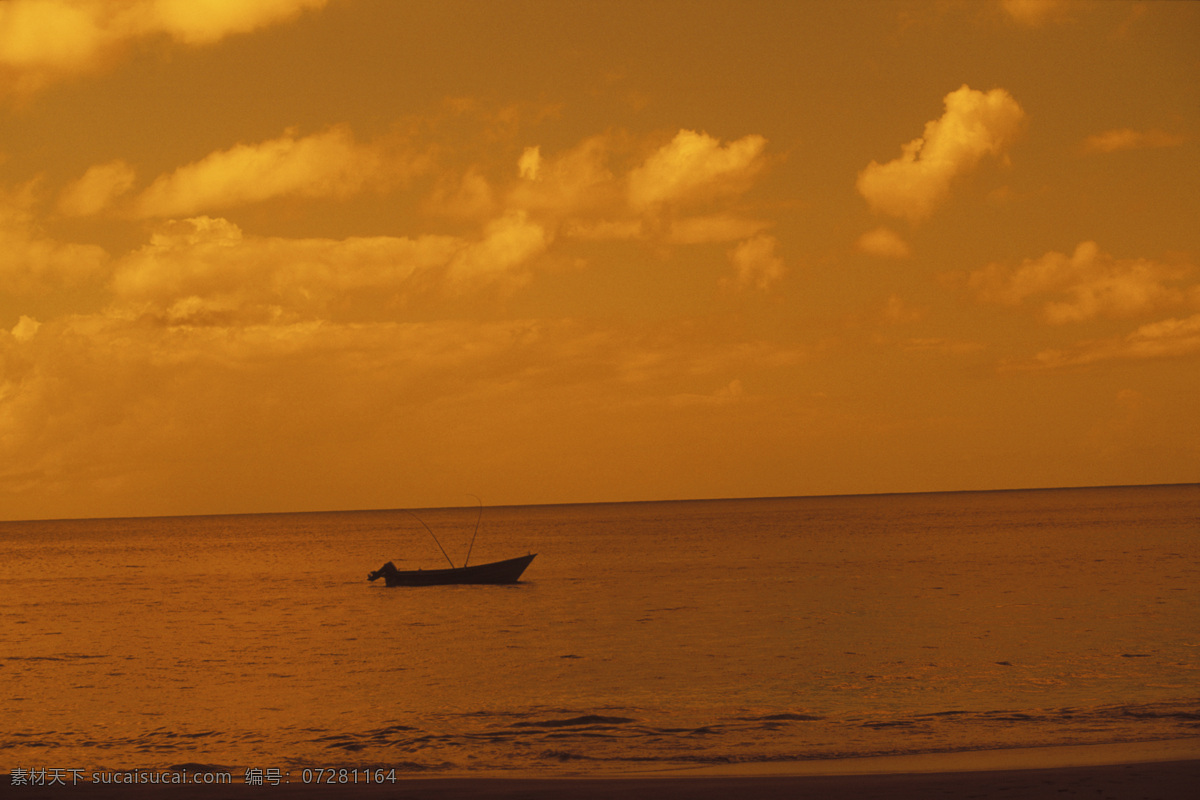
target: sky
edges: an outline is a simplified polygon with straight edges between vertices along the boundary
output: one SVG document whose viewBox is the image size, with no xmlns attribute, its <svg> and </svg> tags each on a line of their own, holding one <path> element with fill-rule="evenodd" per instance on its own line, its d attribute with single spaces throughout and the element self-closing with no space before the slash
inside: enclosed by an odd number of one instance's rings
<svg viewBox="0 0 1200 800">
<path fill-rule="evenodd" d="M 991 2 L 400 2 L 393 0 L 6 0 L 0 3 L 0 519 L 201 514 L 473 505 L 623 501 L 1196 482 L 1200 473 L 1200 4 L 1010 0 Z"/>
</svg>

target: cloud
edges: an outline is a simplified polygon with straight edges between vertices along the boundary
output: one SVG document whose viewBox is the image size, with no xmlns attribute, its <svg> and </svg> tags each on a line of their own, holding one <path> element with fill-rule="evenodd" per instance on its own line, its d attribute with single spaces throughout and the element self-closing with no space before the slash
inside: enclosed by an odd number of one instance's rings
<svg viewBox="0 0 1200 800">
<path fill-rule="evenodd" d="M 154 0 L 139 4 L 142 15 L 141 28 L 148 32 L 162 31 L 179 41 L 192 45 L 209 44 L 233 34 L 245 33 L 294 18 L 304 10 L 322 8 L 329 0 Z"/>
<path fill-rule="evenodd" d="M 1026 114 L 1005 89 L 994 89 L 986 93 L 971 89 L 965 85 L 944 97 L 946 110 L 943 116 L 926 124 L 923 135 L 902 146 L 902 156 L 883 165 L 873 161 L 858 174 L 856 188 L 875 211 L 917 222 L 924 220 L 945 200 L 955 179 L 974 169 L 985 156 L 1003 158 L 1018 133 Z"/>
<path fill-rule="evenodd" d="M 67 216 L 88 216 L 96 214 L 110 207 L 121 196 L 131 189 L 136 179 L 135 170 L 120 159 L 89 168 L 81 178 L 65 187 L 59 196 L 58 211 Z"/>
<path fill-rule="evenodd" d="M 897 234 L 887 227 L 879 227 L 860 236 L 856 243 L 856 248 L 861 252 L 883 258 L 908 258 L 911 254 L 910 246 Z"/>
<path fill-rule="evenodd" d="M 766 289 L 776 283 L 784 276 L 786 269 L 782 259 L 777 256 L 775 252 L 778 242 L 775 237 L 767 235 L 759 235 L 740 243 L 728 253 L 736 274 L 735 285 L 739 287 L 753 287 L 759 289 Z"/>
<path fill-rule="evenodd" d="M 728 242 L 750 237 L 771 226 L 770 221 L 751 219 L 725 213 L 704 216 L 688 217 L 671 220 L 665 234 L 665 242 L 672 244 L 694 244 Z"/>
<path fill-rule="evenodd" d="M 507 194 L 508 208 L 535 213 L 545 218 L 559 219 L 573 216 L 612 213 L 623 203 L 616 179 L 608 164 L 611 145 L 610 136 L 601 135 L 587 138 L 574 147 L 552 157 L 542 156 L 540 147 L 527 147 L 518 162 L 519 180 Z"/>
<path fill-rule="evenodd" d="M 1056 349 L 1039 352 L 1032 363 L 1024 366 L 1038 368 L 1057 368 L 1082 365 L 1111 360 L 1137 360 L 1186 357 L 1200 353 L 1200 313 L 1182 319 L 1171 318 L 1144 325 L 1124 337 L 1085 342 L 1070 349 Z"/>
<path fill-rule="evenodd" d="M 900 345 L 903 350 L 911 352 L 931 352 L 949 355 L 963 355 L 975 353 L 985 349 L 985 345 L 977 342 L 933 337 L 931 338 L 911 338 L 903 341 Z"/>
<path fill-rule="evenodd" d="M 0 64 L 8 71 L 14 72 L 17 80 L 33 81 L 42 70 L 71 72 L 83 69 L 115 35 L 109 33 L 101 17 L 103 10 L 100 4 L 49 0 L 13 0 L 0 6 Z"/>
<path fill-rule="evenodd" d="M 60 242 L 47 236 L 35 224 L 32 209 L 34 202 L 31 187 L 27 186 L 10 192 L 0 189 L 0 290 L 14 295 L 32 295 L 77 286 L 102 276 L 109 261 L 108 253 L 98 246 Z"/>
<path fill-rule="evenodd" d="M 432 193 L 422 204 L 423 210 L 428 213 L 448 217 L 467 220 L 476 219 L 486 219 L 494 215 L 497 203 L 493 189 L 486 176 L 474 166 L 465 171 L 460 177 L 445 175 L 438 179 Z"/>
<path fill-rule="evenodd" d="M 1089 154 L 1105 154 L 1125 150 L 1175 147 L 1181 145 L 1185 140 L 1184 136 L 1155 129 L 1140 131 L 1127 128 L 1110 130 L 1087 137 L 1084 141 L 1082 147 L 1083 152 Z"/>
<path fill-rule="evenodd" d="M 537 180 L 541 163 L 540 146 L 526 147 L 518 161 L 518 171 L 521 178 L 528 180 Z"/>
<path fill-rule="evenodd" d="M 670 143 L 659 149 L 629 174 L 629 202 L 634 209 L 645 210 L 666 204 L 709 200 L 717 196 L 740 193 L 747 189 L 764 164 L 762 156 L 767 141 L 761 136 L 749 135 L 723 146 L 718 140 L 703 133 L 682 129 Z"/>
<path fill-rule="evenodd" d="M 883 308 L 882 317 L 889 325 L 905 324 L 918 321 L 924 317 L 926 310 L 911 306 L 902 298 L 894 294 L 889 296 Z"/>
<path fill-rule="evenodd" d="M 1064 19 L 1068 4 L 1067 0 L 1001 0 L 1001 7 L 1014 21 L 1029 27 L 1039 27 L 1047 22 Z"/>
<path fill-rule="evenodd" d="M 343 240 L 319 239 L 291 239 L 247 236 L 228 220 L 202 217 L 164 224 L 147 245 L 122 258 L 116 267 L 112 287 L 117 306 L 155 315 L 172 324 L 226 324 L 235 318 L 243 321 L 264 320 L 282 314 L 288 319 L 327 316 L 330 304 L 340 295 L 362 290 L 397 292 L 415 273 L 445 265 L 464 244 L 451 237 L 423 237 L 418 240 L 388 237 L 356 237 Z"/>
<path fill-rule="evenodd" d="M 305 10 L 323 7 L 329 0 L 126 0 L 117 3 L 104 0 L 8 0 L 0 5 L 0 93 L 7 89 L 27 95 L 63 78 L 101 69 L 131 41 L 160 34 L 188 45 L 207 45 L 233 34 L 245 33 L 291 19 Z"/>
<path fill-rule="evenodd" d="M 747 398 L 742 382 L 738 379 L 734 379 L 727 384 L 720 387 L 710 394 L 682 393 L 666 397 L 666 402 L 673 406 L 685 407 L 690 406 L 723 406 L 740 402 L 745 402 Z"/>
<path fill-rule="evenodd" d="M 17 323 L 12 330 L 11 334 L 15 340 L 22 343 L 27 342 L 33 338 L 41 326 L 40 322 L 28 316 L 22 315 Z"/>
<path fill-rule="evenodd" d="M 507 187 L 487 180 L 478 166 L 470 167 L 460 179 L 441 180 L 424 205 L 429 212 L 461 218 L 495 217 L 499 208 L 512 218 L 523 213 L 526 223 L 540 225 L 544 236 L 591 241 L 643 241 L 665 246 L 731 242 L 751 238 L 774 224 L 769 220 L 752 218 L 726 201 L 748 188 L 763 166 L 761 152 L 766 140 L 753 135 L 725 145 L 706 135 L 682 129 L 670 142 L 624 174 L 614 171 L 610 162 L 629 155 L 628 138 L 612 132 L 586 138 L 578 144 L 560 153 L 545 153 L 540 146 L 524 147 Z"/>
<path fill-rule="evenodd" d="M 1037 259 L 1028 259 L 1015 268 L 995 263 L 969 274 L 968 284 L 981 301 L 1016 306 L 1032 298 L 1046 298 L 1042 306 L 1042 316 L 1052 324 L 1084 321 L 1098 317 L 1130 317 L 1186 302 L 1189 292 L 1170 284 L 1181 280 L 1190 271 L 1189 267 L 1164 264 L 1145 259 L 1117 259 L 1101 251 L 1095 242 L 1087 241 L 1078 245 L 1071 256 L 1052 251 Z"/>
<path fill-rule="evenodd" d="M 542 226 L 530 220 L 525 212 L 515 211 L 491 222 L 485 227 L 483 239 L 466 247 L 459 251 L 449 265 L 449 276 L 458 285 L 469 285 L 500 280 L 522 282 L 526 277 L 523 269 L 531 259 L 545 251 L 551 239 Z"/>
<path fill-rule="evenodd" d="M 140 217 L 183 216 L 286 196 L 343 198 L 372 187 L 381 188 L 411 175 L 417 168 L 416 161 L 389 155 L 381 145 L 357 143 L 346 126 L 335 126 L 325 131 L 299 138 L 291 130 L 278 138 L 255 144 L 242 144 L 217 152 L 156 179 L 133 203 L 133 214 Z"/>
<path fill-rule="evenodd" d="M 647 235 L 646 227 L 641 219 L 634 219 L 567 220 L 562 227 L 563 236 L 588 241 L 603 241 L 644 239 Z"/>
<path fill-rule="evenodd" d="M 120 259 L 115 268 L 112 284 L 116 312 L 129 317 L 148 314 L 170 325 L 219 325 L 323 319 L 333 316 L 356 318 L 395 298 L 450 289 L 461 291 L 499 282 L 520 282 L 526 278 L 527 262 L 545 249 L 549 240 L 543 229 L 516 212 L 490 222 L 476 241 L 453 236 L 316 238 L 304 239 L 250 236 L 226 219 L 201 217 L 164 224 L 147 245 Z"/>
<path fill-rule="evenodd" d="M 701 394 L 721 385 L 710 404 L 747 398 L 735 377 L 795 365 L 803 354 L 768 342 L 696 341 L 703 333 L 688 325 L 611 327 L 571 319 L 345 323 L 317 320 L 222 326 L 162 326 L 141 318 L 91 314 L 50 320 L 26 343 L 0 329 L 0 499 L 8 513 L 54 499 L 61 513 L 76 514 L 73 498 L 83 492 L 92 504 L 114 497 L 142 496 L 142 513 L 164 513 L 190 502 L 206 504 L 215 480 L 223 503 L 266 502 L 277 507 L 318 507 L 380 475 L 373 489 L 384 497 L 396 478 L 396 452 L 418 472 L 432 463 L 456 468 L 445 454 L 469 449 L 500 469 L 529 448 L 579 452 L 580 420 L 601 420 L 651 407 L 673 408 L 678 393 L 694 385 Z M 260 479 L 270 464 L 290 469 L 287 489 Z M 336 485 L 334 496 L 304 496 L 328 490 L 331 479 Z M 206 490 L 189 494 L 199 481 Z M 599 439 L 605 426 L 592 426 Z"/>
</svg>

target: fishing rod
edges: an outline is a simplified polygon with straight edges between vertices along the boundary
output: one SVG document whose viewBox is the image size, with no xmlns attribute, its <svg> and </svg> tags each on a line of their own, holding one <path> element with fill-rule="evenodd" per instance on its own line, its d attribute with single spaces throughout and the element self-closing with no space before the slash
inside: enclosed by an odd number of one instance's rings
<svg viewBox="0 0 1200 800">
<path fill-rule="evenodd" d="M 452 569 L 456 568 L 453 563 L 433 532 L 426 523 L 412 511 L 405 509 L 406 513 L 410 514 L 415 519 L 422 524 L 422 525 L 430 534 L 449 563 Z"/>
<path fill-rule="evenodd" d="M 474 497 L 479 505 L 475 528 L 465 561 L 464 562 L 464 569 L 467 565 L 478 530 L 482 513 L 482 502 L 480 498 L 472 494 L 468 494 L 468 496 Z"/>
</svg>

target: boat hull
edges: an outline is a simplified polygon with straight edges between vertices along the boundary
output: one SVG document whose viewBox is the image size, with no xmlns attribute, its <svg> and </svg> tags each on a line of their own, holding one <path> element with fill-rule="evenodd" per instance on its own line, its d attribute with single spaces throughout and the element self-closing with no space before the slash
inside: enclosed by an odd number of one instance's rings
<svg viewBox="0 0 1200 800">
<path fill-rule="evenodd" d="M 419 586 L 469 584 L 507 584 L 516 583 L 537 554 L 529 555 L 498 562 L 448 569 L 399 571 L 389 561 L 383 568 L 369 576 L 370 581 L 383 576 L 387 587 L 402 586 Z"/>
</svg>

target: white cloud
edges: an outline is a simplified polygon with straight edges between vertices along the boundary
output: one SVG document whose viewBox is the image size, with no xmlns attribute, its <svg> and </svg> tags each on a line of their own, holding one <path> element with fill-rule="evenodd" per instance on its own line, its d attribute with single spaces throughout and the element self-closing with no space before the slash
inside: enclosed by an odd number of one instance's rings
<svg viewBox="0 0 1200 800">
<path fill-rule="evenodd" d="M 162 31 L 177 40 L 192 45 L 209 44 L 233 34 L 241 34 L 291 19 L 303 11 L 323 7 L 329 0 L 152 0 L 138 4 L 141 31 L 150 32 Z"/>
<path fill-rule="evenodd" d="M 905 300 L 894 294 L 889 296 L 883 308 L 883 319 L 890 324 L 905 324 L 917 321 L 924 317 L 925 310 L 910 306 Z"/>
<path fill-rule="evenodd" d="M 133 203 L 135 215 L 145 217 L 184 216 L 283 196 L 316 197 L 346 197 L 370 187 L 381 188 L 411 175 L 417 168 L 416 160 L 388 154 L 381 145 L 357 143 L 346 126 L 335 126 L 325 131 L 299 138 L 291 130 L 278 138 L 255 144 L 242 144 L 217 152 L 156 179 Z"/>
<path fill-rule="evenodd" d="M 486 219 L 494 215 L 497 203 L 493 189 L 487 178 L 475 167 L 470 167 L 460 177 L 445 175 L 438 179 L 430 196 L 423 202 L 423 209 L 428 213 L 448 217 L 469 220 L 477 220 Z"/>
<path fill-rule="evenodd" d="M 911 254 L 910 246 L 897 234 L 887 227 L 879 227 L 860 236 L 856 243 L 856 248 L 861 252 L 883 258 L 908 258 Z"/>
<path fill-rule="evenodd" d="M 335 311 L 354 318 L 356 304 L 367 308 L 383 299 L 451 288 L 461 291 L 496 282 L 519 282 L 526 278 L 527 262 L 546 248 L 549 239 L 543 229 L 516 212 L 489 222 L 478 241 L 451 236 L 318 238 L 303 239 L 251 236 L 226 219 L 202 217 L 164 224 L 148 244 L 118 261 L 112 283 L 116 311 L 124 315 L 149 314 L 170 324 L 204 325 L 323 319 Z"/>
<path fill-rule="evenodd" d="M 1001 6 L 1011 19 L 1023 25 L 1030 27 L 1039 27 L 1047 22 L 1064 19 L 1068 4 L 1067 0 L 1001 0 Z"/>
<path fill-rule="evenodd" d="M 116 200 L 131 189 L 136 179 L 135 170 L 120 159 L 89 168 L 81 178 L 65 187 L 59 196 L 58 207 L 60 213 L 69 216 L 90 216 L 111 207 Z"/>
<path fill-rule="evenodd" d="M 1028 259 L 1015 268 L 995 263 L 970 274 L 968 284 L 980 300 L 1014 306 L 1033 298 L 1043 298 L 1042 315 L 1049 322 L 1056 324 L 1084 321 L 1098 317 L 1129 317 L 1187 302 L 1188 291 L 1172 284 L 1184 278 L 1191 269 L 1185 266 L 1169 265 L 1145 259 L 1117 259 L 1101 251 L 1095 242 L 1087 241 L 1078 245 L 1072 255 L 1050 252 L 1036 259 Z"/>
<path fill-rule="evenodd" d="M 355 237 L 342 240 L 320 239 L 290 239 L 246 236 L 237 226 L 223 219 L 202 217 L 166 224 L 147 245 L 123 258 L 116 267 L 112 289 L 120 307 L 146 311 L 175 323 L 206 323 L 234 318 L 264 319 L 283 312 L 286 318 L 324 316 L 335 299 L 356 291 L 399 292 L 414 274 L 444 266 L 466 245 L 453 237 L 428 236 L 417 239 L 386 237 Z"/>
<path fill-rule="evenodd" d="M 875 211 L 917 222 L 924 220 L 948 197 L 952 183 L 957 177 L 974 169 L 985 156 L 1003 158 L 1019 131 L 1025 116 L 1023 110 L 1005 89 L 994 89 L 986 93 L 971 89 L 965 85 L 944 97 L 946 111 L 941 117 L 926 124 L 923 135 L 902 146 L 902 156 L 885 164 L 872 161 L 858 176 L 856 187 Z"/>
<path fill-rule="evenodd" d="M 29 94 L 65 77 L 100 69 L 130 41 L 162 34 L 188 45 L 208 45 L 233 34 L 245 33 L 293 18 L 306 9 L 321 8 L 328 0 L 8 0 L 0 5 L 0 93 L 6 89 Z"/>
<path fill-rule="evenodd" d="M 35 224 L 31 209 L 34 203 L 29 186 L 10 192 L 0 191 L 0 290 L 12 294 L 38 294 L 58 289 L 77 286 L 101 276 L 109 260 L 108 254 L 98 246 L 60 242 L 45 235 Z"/>
<path fill-rule="evenodd" d="M 526 148 L 518 164 L 520 180 L 506 196 L 508 208 L 537 214 L 548 219 L 562 219 L 567 217 L 612 212 L 621 202 L 615 177 L 607 165 L 610 143 L 608 136 L 592 136 L 565 152 L 550 157 L 542 156 L 540 148 Z"/>
<path fill-rule="evenodd" d="M 1175 147 L 1181 145 L 1185 140 L 1184 136 L 1155 129 L 1140 131 L 1127 128 L 1109 130 L 1087 137 L 1084 141 L 1082 147 L 1083 152 L 1091 154 L 1109 153 L 1126 150 Z"/>
<path fill-rule="evenodd" d="M 61 513 L 75 513 L 113 496 L 140 497 L 141 513 L 178 511 L 197 479 L 225 476 L 220 502 L 236 504 L 242 498 L 237 482 L 246 479 L 245 498 L 293 508 L 332 502 L 332 498 L 303 495 L 353 464 L 339 491 L 354 491 L 365 475 L 386 472 L 380 486 L 394 482 L 395 452 L 407 452 L 406 464 L 428 465 L 484 432 L 481 453 L 500 464 L 511 463 L 511 452 L 547 436 L 546 409 L 566 420 L 553 446 L 577 450 L 579 420 L 652 404 L 670 407 L 683 387 L 719 388 L 708 403 L 746 399 L 736 375 L 795 364 L 803 354 L 768 342 L 697 341 L 697 330 L 688 324 L 612 328 L 571 320 L 375 322 L 292 321 L 284 323 L 163 327 L 139 318 L 93 315 L 49 320 L 27 347 L 0 329 L 0 495 L 6 513 L 84 494 L 84 505 L 56 503 Z M 282 462 L 306 489 L 287 495 L 257 474 Z M 191 498 L 210 505 L 215 499 L 205 490 Z"/>
<path fill-rule="evenodd" d="M 12 70 L 34 73 L 45 68 L 72 71 L 82 68 L 112 37 L 101 18 L 101 6 L 97 3 L 70 2 L 66 0 L 12 0 L 0 6 L 0 64 Z"/>
<path fill-rule="evenodd" d="M 726 213 L 675 219 L 671 220 L 666 232 L 665 241 L 672 244 L 696 244 L 734 241 L 751 237 L 771 226 L 770 222 L 764 220 L 750 219 Z"/>
<path fill-rule="evenodd" d="M 670 143 L 659 149 L 629 175 L 629 200 L 632 208 L 646 210 L 667 203 L 711 200 L 715 196 L 740 193 L 746 189 L 763 166 L 762 154 L 767 141 L 759 135 L 749 135 L 723 146 L 718 140 L 701 132 L 681 130 Z"/>
<path fill-rule="evenodd" d="M 526 147 L 518 161 L 518 171 L 520 178 L 528 180 L 537 180 L 541 163 L 540 146 Z"/>
<path fill-rule="evenodd" d="M 723 406 L 747 400 L 742 381 L 735 379 L 708 394 L 682 393 L 670 396 L 665 401 L 671 405 L 681 407 L 694 406 Z"/>
<path fill-rule="evenodd" d="M 482 240 L 466 247 L 459 251 L 449 265 L 450 279 L 458 284 L 476 284 L 481 281 L 490 282 L 500 279 L 521 282 L 526 276 L 524 268 L 531 259 L 545 251 L 549 244 L 550 238 L 542 226 L 529 220 L 525 213 L 519 211 L 510 213 L 489 223 L 485 228 Z"/>
<path fill-rule="evenodd" d="M 563 224 L 562 232 L 565 237 L 591 241 L 628 240 L 645 238 L 647 234 L 642 219 L 632 219 L 568 220 Z"/>
<path fill-rule="evenodd" d="M 786 269 L 783 261 L 775 253 L 778 242 L 773 236 L 759 235 L 740 243 L 728 253 L 736 274 L 736 285 L 740 287 L 753 287 L 759 289 L 766 289 L 776 283 L 784 276 Z"/>
<path fill-rule="evenodd" d="M 1082 365 L 1111 360 L 1134 360 L 1189 357 L 1200 353 L 1200 313 L 1182 319 L 1170 318 L 1141 326 L 1125 337 L 1085 342 L 1070 349 L 1056 349 L 1039 352 L 1030 366 L 1044 368 L 1055 368 Z"/>
<path fill-rule="evenodd" d="M 40 322 L 28 316 L 22 315 L 17 323 L 11 331 L 13 338 L 22 343 L 27 342 L 33 338 L 41 326 Z"/>
</svg>

